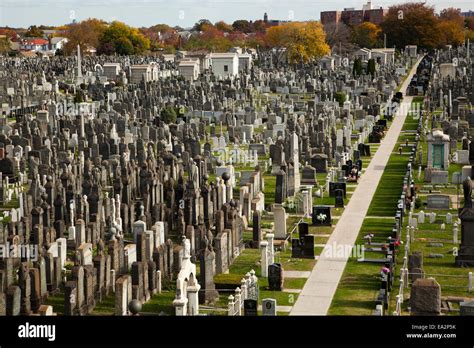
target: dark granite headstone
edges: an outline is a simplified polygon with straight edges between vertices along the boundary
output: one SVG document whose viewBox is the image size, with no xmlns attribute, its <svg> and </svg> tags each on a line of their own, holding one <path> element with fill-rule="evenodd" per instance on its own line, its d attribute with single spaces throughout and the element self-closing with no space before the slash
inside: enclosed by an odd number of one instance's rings
<svg viewBox="0 0 474 348">
<path fill-rule="evenodd" d="M 283 276 L 283 269 L 279 263 L 275 263 L 268 266 L 268 276 L 269 290 L 274 291 L 281 291 L 283 288 L 284 277 Z"/>
<path fill-rule="evenodd" d="M 314 206 L 313 208 L 312 219 L 312 223 L 313 225 L 326 226 L 331 226 L 332 222 L 331 211 L 331 207 L 329 206 Z"/>
<path fill-rule="evenodd" d="M 257 300 L 251 299 L 245 299 L 244 302 L 244 316 L 257 316 L 258 310 L 258 306 Z"/>
</svg>

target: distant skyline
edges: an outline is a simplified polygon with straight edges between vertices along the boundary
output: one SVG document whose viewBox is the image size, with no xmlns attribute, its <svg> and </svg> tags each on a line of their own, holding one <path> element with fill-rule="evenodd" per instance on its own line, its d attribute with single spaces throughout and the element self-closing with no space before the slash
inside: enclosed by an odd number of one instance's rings
<svg viewBox="0 0 474 348">
<path fill-rule="evenodd" d="M 19 27 L 27 27 L 31 25 L 41 25 L 56 26 L 70 23 L 74 19 L 79 21 L 92 17 L 108 21 L 118 20 L 135 27 L 146 27 L 157 24 L 163 23 L 173 26 L 190 27 L 199 20 L 204 18 L 214 22 L 221 20 L 230 23 L 238 19 L 254 20 L 263 19 L 264 12 L 268 13 L 269 19 L 292 20 L 320 20 L 320 11 L 339 10 L 350 7 L 361 9 L 366 0 L 268 0 L 147 0 L 0 0 L 0 26 Z M 427 4 L 435 6 L 436 11 L 449 7 L 461 8 L 462 12 L 472 10 L 473 0 L 460 0 L 454 1 L 447 1 L 426 1 Z M 407 0 L 396 1 L 386 0 L 372 1 L 372 6 L 376 8 L 381 6 L 387 8 L 392 5 L 408 2 Z M 426 2 L 424 1 L 410 1 L 414 2 Z"/>
</svg>

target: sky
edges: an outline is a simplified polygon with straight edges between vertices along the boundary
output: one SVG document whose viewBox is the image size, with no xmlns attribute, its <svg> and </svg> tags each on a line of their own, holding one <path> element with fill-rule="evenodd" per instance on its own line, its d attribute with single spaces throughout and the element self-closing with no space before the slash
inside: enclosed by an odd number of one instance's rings
<svg viewBox="0 0 474 348">
<path fill-rule="evenodd" d="M 221 20 L 230 23 L 238 19 L 257 20 L 262 18 L 266 11 L 270 19 L 291 20 L 319 20 L 321 11 L 338 10 L 348 7 L 361 9 L 366 0 L 0 0 L 0 26 L 21 27 L 27 27 L 31 25 L 60 25 L 70 23 L 74 19 L 78 21 L 92 17 L 99 18 L 107 21 L 118 20 L 136 27 L 148 26 L 163 23 L 173 26 L 190 27 L 200 19 L 206 18 L 213 22 Z M 428 5 L 434 5 L 437 11 L 447 7 L 456 7 L 466 11 L 474 9 L 473 0 L 437 1 L 427 0 Z M 426 2 L 417 0 L 372 0 L 372 7 L 389 7 L 390 5 L 408 2 Z"/>
</svg>

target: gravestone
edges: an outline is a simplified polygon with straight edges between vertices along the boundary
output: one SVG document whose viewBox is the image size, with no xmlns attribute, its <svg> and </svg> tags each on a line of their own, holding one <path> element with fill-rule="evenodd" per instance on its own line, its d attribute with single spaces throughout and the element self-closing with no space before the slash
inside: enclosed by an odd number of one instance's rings
<svg viewBox="0 0 474 348">
<path fill-rule="evenodd" d="M 412 285 L 410 295 L 410 299 L 411 315 L 439 315 L 441 312 L 441 288 L 434 278 L 428 278 L 426 279 L 417 279 Z"/>
<path fill-rule="evenodd" d="M 273 206 L 274 220 L 275 238 L 278 239 L 286 239 L 287 235 L 286 224 L 286 213 L 285 208 L 279 204 L 274 204 Z"/>
<path fill-rule="evenodd" d="M 262 315 L 265 316 L 275 316 L 277 315 L 276 311 L 277 303 L 275 299 L 267 298 L 262 300 Z"/>
<path fill-rule="evenodd" d="M 254 245 L 258 246 L 260 243 L 262 237 L 261 234 L 261 213 L 258 211 L 254 211 L 253 215 L 252 226 L 253 233 L 253 237 L 252 242 L 253 240 Z"/>
<path fill-rule="evenodd" d="M 331 210 L 330 206 L 314 206 L 313 208 L 312 219 L 312 223 L 313 225 L 326 226 L 331 226 L 332 222 L 331 214 Z"/>
<path fill-rule="evenodd" d="M 311 166 L 305 166 L 302 171 L 301 180 L 301 184 L 304 185 L 313 185 L 313 186 L 317 185 L 316 176 L 316 169 Z"/>
<path fill-rule="evenodd" d="M 245 299 L 244 302 L 244 316 L 257 316 L 258 310 L 257 304 L 257 300 L 253 299 Z"/>
<path fill-rule="evenodd" d="M 330 182 L 329 185 L 329 196 L 331 197 L 335 197 L 336 195 L 336 190 L 342 190 L 343 192 L 343 196 L 345 199 L 346 195 L 346 183 L 344 182 Z"/>
<path fill-rule="evenodd" d="M 343 208 L 344 206 L 344 191 L 340 189 L 336 189 L 338 190 L 335 190 L 335 207 L 338 208 Z"/>
<path fill-rule="evenodd" d="M 460 315 L 463 316 L 474 316 L 474 301 L 465 302 L 467 301 L 460 303 Z"/>
<path fill-rule="evenodd" d="M 301 222 L 298 225 L 299 240 L 303 240 L 305 236 L 309 234 L 309 224 L 305 222 Z"/>
<path fill-rule="evenodd" d="M 427 200 L 427 208 L 430 209 L 441 209 L 445 210 L 446 209 L 450 209 L 450 197 L 446 195 L 430 194 L 432 195 L 428 195 Z"/>
<path fill-rule="evenodd" d="M 279 263 L 275 263 L 268 266 L 268 276 L 269 290 L 274 291 L 282 291 L 283 287 L 284 280 L 283 273 L 283 269 Z"/>
</svg>

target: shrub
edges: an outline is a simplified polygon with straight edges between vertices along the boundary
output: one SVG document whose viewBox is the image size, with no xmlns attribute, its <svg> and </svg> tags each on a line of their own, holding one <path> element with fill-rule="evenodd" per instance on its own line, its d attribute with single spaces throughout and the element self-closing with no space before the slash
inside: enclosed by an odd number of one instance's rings
<svg viewBox="0 0 474 348">
<path fill-rule="evenodd" d="M 346 94 L 343 92 L 336 92 L 335 96 L 335 100 L 338 102 L 340 107 L 342 107 L 344 102 L 345 102 L 346 98 Z"/>
<path fill-rule="evenodd" d="M 415 208 L 418 209 L 422 206 L 422 202 L 421 198 L 416 198 L 415 201 Z"/>
<path fill-rule="evenodd" d="M 214 280 L 216 288 L 217 289 L 235 289 L 236 287 L 240 287 L 241 283 L 241 279 L 245 276 L 237 274 L 219 274 L 214 277 Z"/>
<path fill-rule="evenodd" d="M 160 114 L 163 121 L 168 124 L 173 123 L 176 121 L 177 117 L 176 110 L 171 106 L 166 106 L 161 112 L 161 114 Z"/>
</svg>

